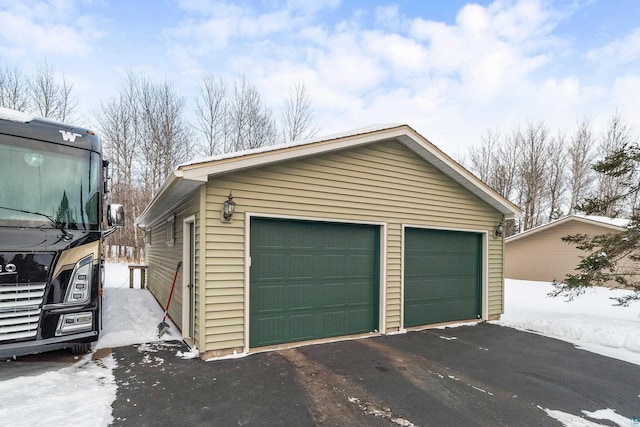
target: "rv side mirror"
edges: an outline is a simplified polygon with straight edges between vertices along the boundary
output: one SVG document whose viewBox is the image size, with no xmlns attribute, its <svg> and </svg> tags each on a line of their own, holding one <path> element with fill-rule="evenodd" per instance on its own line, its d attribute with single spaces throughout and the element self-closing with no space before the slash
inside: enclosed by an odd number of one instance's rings
<svg viewBox="0 0 640 427">
<path fill-rule="evenodd" d="M 114 227 L 124 227 L 124 209 L 122 205 L 118 204 L 109 204 L 107 212 L 107 221 L 109 226 Z"/>
</svg>

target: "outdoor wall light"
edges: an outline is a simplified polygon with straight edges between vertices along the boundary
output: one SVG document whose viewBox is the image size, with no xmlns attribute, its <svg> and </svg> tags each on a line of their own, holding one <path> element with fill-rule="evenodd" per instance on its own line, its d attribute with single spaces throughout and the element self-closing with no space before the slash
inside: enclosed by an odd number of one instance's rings
<svg viewBox="0 0 640 427">
<path fill-rule="evenodd" d="M 223 208 L 223 217 L 225 221 L 231 221 L 231 219 L 235 210 L 235 202 L 233 201 L 233 197 L 231 191 L 230 192 L 228 198 L 224 203 Z"/>
<path fill-rule="evenodd" d="M 502 219 L 499 224 L 495 227 L 494 232 L 494 237 L 502 237 L 504 233 L 504 219 Z"/>
</svg>

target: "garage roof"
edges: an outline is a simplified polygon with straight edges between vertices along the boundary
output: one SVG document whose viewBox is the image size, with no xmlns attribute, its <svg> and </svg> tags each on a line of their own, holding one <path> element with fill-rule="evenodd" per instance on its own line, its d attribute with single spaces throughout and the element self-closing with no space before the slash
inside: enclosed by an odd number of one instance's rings
<svg viewBox="0 0 640 427">
<path fill-rule="evenodd" d="M 171 173 L 149 205 L 137 219 L 136 224 L 142 227 L 149 226 L 168 213 L 185 197 L 201 185 L 207 182 L 209 178 L 238 171 L 359 146 L 386 140 L 394 139 L 398 141 L 508 218 L 522 217 L 522 211 L 448 156 L 405 123 L 373 126 L 333 135 L 215 156 L 200 159 L 181 164 Z"/>
<path fill-rule="evenodd" d="M 510 236 L 505 239 L 505 244 L 523 238 L 525 238 L 551 228 L 561 225 L 568 222 L 575 221 L 587 224 L 599 226 L 604 229 L 608 229 L 614 232 L 620 232 L 624 230 L 626 226 L 630 221 L 627 219 L 598 216 L 570 215 L 550 222 Z"/>
</svg>

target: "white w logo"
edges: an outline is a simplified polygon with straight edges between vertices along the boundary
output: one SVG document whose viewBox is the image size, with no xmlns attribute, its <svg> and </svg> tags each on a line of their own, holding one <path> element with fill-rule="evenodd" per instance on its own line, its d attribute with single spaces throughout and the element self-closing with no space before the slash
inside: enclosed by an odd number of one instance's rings
<svg viewBox="0 0 640 427">
<path fill-rule="evenodd" d="M 82 135 L 77 133 L 73 133 L 69 131 L 59 130 L 59 131 L 62 135 L 63 140 L 69 142 L 75 142 L 76 137 L 82 137 Z"/>
</svg>

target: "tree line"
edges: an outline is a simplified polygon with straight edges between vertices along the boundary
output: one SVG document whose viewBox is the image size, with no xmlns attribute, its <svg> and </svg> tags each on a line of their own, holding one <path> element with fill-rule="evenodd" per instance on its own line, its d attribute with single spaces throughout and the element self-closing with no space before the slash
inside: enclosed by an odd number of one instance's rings
<svg viewBox="0 0 640 427">
<path fill-rule="evenodd" d="M 497 130 L 489 130 L 482 137 L 480 144 L 469 149 L 467 167 L 501 195 L 510 200 L 523 209 L 523 219 L 508 223 L 507 236 L 524 231 L 570 214 L 590 212 L 614 218 L 631 216 L 638 207 L 638 199 L 618 197 L 625 193 L 625 177 L 600 173 L 594 166 L 611 154 L 637 143 L 636 131 L 629 125 L 621 112 L 615 111 L 611 115 L 604 130 L 596 133 L 592 121 L 586 118 L 577 122 L 576 129 L 569 134 L 561 130 L 553 131 L 543 122 L 529 122 L 504 133 Z M 587 200 L 616 200 L 612 203 L 602 204 L 601 209 L 586 209 L 583 203 Z"/>
<path fill-rule="evenodd" d="M 229 81 L 212 75 L 203 75 L 192 111 L 188 109 L 187 98 L 174 89 L 168 81 L 156 82 L 130 71 L 123 80 L 116 96 L 100 103 L 91 113 L 91 120 L 101 137 L 106 157 L 110 162 L 110 199 L 125 206 L 126 218 L 125 227 L 112 235 L 109 242 L 116 250 L 113 256 L 141 259 L 144 246 L 142 233 L 134 224 L 135 219 L 146 207 L 169 174 L 180 164 L 196 158 L 240 151 L 314 136 L 318 128 L 314 125 L 311 98 L 303 83 L 296 82 L 285 96 L 279 117 L 264 101 L 257 87 L 242 76 Z M 0 67 L 0 106 L 20 111 L 25 111 L 54 120 L 69 122 L 76 120 L 77 100 L 72 85 L 65 76 L 45 63 L 32 75 L 27 75 L 16 67 Z M 195 117 L 192 124 L 188 117 Z"/>
<path fill-rule="evenodd" d="M 0 106 L 11 109 L 31 113 L 54 120 L 68 122 L 75 119 L 74 113 L 77 107 L 77 99 L 73 93 L 73 85 L 69 82 L 64 74 L 57 74 L 53 68 L 45 61 L 32 75 L 25 75 L 19 67 L 0 67 Z"/>
</svg>

